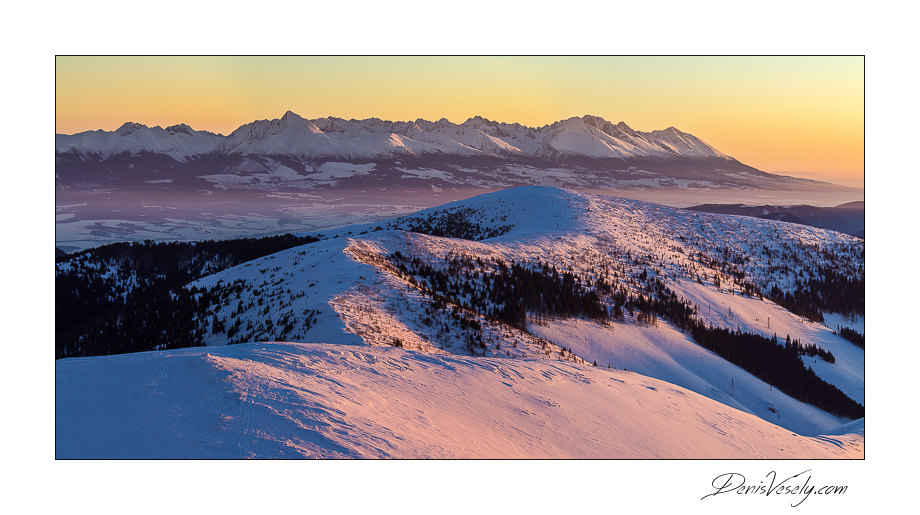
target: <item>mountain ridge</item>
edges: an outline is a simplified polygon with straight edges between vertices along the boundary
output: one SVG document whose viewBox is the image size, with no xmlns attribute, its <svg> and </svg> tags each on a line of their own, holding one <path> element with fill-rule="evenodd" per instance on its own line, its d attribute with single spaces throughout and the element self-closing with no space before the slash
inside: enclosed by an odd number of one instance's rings
<svg viewBox="0 0 920 515">
<path fill-rule="evenodd" d="M 520 186 L 551 186 L 590 192 L 634 192 L 620 195 L 646 199 L 665 198 L 676 192 L 705 202 L 715 198 L 807 198 L 830 197 L 843 201 L 857 199 L 860 192 L 842 186 L 768 173 L 736 160 L 693 135 L 672 127 L 648 132 L 634 130 L 624 122 L 613 123 L 597 116 L 572 117 L 539 127 L 493 121 L 477 115 L 457 124 L 446 119 L 391 122 L 377 118 L 350 120 L 334 117 L 306 119 L 288 110 L 281 118 L 252 121 L 225 135 L 196 130 L 185 124 L 149 127 L 129 121 L 113 132 L 95 131 L 56 136 L 55 186 L 59 201 L 56 223 L 60 245 L 85 248 L 109 242 L 146 239 L 147 235 L 187 241 L 215 236 L 235 237 L 277 234 L 298 229 L 324 229 L 352 221 L 383 220 L 385 213 L 400 214 L 491 191 Z M 229 206 L 245 204 L 246 218 L 227 212 Z M 297 202 L 281 201 L 283 195 Z"/>
<path fill-rule="evenodd" d="M 288 110 L 281 118 L 257 120 L 244 124 L 225 136 L 208 131 L 195 130 L 183 123 L 163 128 L 159 126 L 150 127 L 136 122 L 126 122 L 114 131 L 98 130 L 56 135 L 56 150 L 109 155 L 118 151 L 162 150 L 162 145 L 117 144 L 117 138 L 142 134 L 155 141 L 182 135 L 200 139 L 197 143 L 172 152 L 175 157 L 188 158 L 213 152 L 236 154 L 253 154 L 379 158 L 408 154 L 451 153 L 466 155 L 556 157 L 570 155 L 615 158 L 640 157 L 702 157 L 734 160 L 697 137 L 672 127 L 649 132 L 635 131 L 622 121 L 614 124 L 600 117 L 589 115 L 572 117 L 539 127 L 489 120 L 481 116 L 474 116 L 458 124 L 443 118 L 433 122 L 419 118 L 413 121 L 388 121 L 375 118 L 345 120 L 334 116 L 306 119 Z M 334 141 L 346 137 L 350 141 Z"/>
<path fill-rule="evenodd" d="M 615 124 L 596 116 L 573 117 L 535 128 L 515 123 L 494 122 L 477 115 L 459 124 L 444 119 L 389 122 L 375 117 L 361 120 L 328 117 L 309 120 L 288 110 L 281 118 L 258 120 L 245 124 L 225 136 L 179 124 L 165 128 L 127 122 L 113 132 L 98 130 L 69 135 L 56 134 L 56 188 L 88 191 L 99 187 L 175 191 L 288 189 L 322 191 L 335 189 L 389 191 L 421 188 L 435 193 L 450 188 L 497 189 L 531 184 L 582 189 L 736 189 L 799 190 L 837 188 L 833 185 L 767 173 L 745 164 L 720 151 L 698 137 L 673 127 L 647 132 L 633 130 L 624 121 Z"/>
</svg>

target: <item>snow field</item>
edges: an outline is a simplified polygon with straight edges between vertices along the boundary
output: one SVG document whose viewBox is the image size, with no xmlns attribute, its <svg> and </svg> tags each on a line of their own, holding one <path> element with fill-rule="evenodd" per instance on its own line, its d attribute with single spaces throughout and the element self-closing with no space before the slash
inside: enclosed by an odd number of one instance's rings
<svg viewBox="0 0 920 515">
<path fill-rule="evenodd" d="M 558 345 L 571 348 L 574 353 L 590 363 L 596 361 L 600 367 L 624 369 L 680 386 L 737 409 L 751 413 L 767 421 L 803 435 L 819 435 L 849 420 L 833 416 L 813 406 L 790 397 L 737 366 L 696 344 L 688 336 L 661 320 L 656 327 L 646 327 L 631 323 L 613 322 L 605 326 L 592 321 L 575 319 L 549 321 L 546 325 L 532 324 L 529 328 L 533 333 Z"/>
<path fill-rule="evenodd" d="M 57 362 L 56 458 L 65 458 L 529 458 L 862 458 L 864 438 L 857 433 L 818 438 L 804 437 L 674 385 L 628 372 L 606 370 L 567 362 L 443 356 L 393 348 L 283 343 L 256 343 L 213 348 L 198 348 L 91 358 L 64 359 Z"/>
</svg>

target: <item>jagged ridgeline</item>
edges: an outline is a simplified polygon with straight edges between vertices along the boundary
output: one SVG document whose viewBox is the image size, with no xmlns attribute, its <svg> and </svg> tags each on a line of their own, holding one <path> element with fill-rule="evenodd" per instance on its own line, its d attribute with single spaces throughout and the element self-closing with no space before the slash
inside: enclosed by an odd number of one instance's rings
<svg viewBox="0 0 920 515">
<path fill-rule="evenodd" d="M 222 241 L 117 243 L 61 257 L 57 266 L 55 308 L 56 358 L 113 354 L 202 345 L 202 330 L 198 321 L 207 318 L 209 306 L 221 296 L 231 295 L 232 291 L 192 291 L 182 287 L 191 281 L 236 265 L 289 248 L 316 241 L 317 237 L 284 235 L 257 239 L 250 238 Z"/>
</svg>

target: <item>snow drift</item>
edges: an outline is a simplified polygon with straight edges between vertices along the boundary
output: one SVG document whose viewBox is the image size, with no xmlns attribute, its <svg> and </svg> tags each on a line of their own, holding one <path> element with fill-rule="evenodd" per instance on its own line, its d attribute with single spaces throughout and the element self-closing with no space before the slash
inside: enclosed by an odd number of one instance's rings
<svg viewBox="0 0 920 515">
<path fill-rule="evenodd" d="M 857 432 L 814 438 L 804 437 L 674 385 L 628 372 L 607 370 L 573 363 L 434 355 L 400 349 L 319 344 L 257 343 L 204 349 L 200 348 L 102 357 L 66 359 L 57 362 L 56 458 L 699 458 L 862 458 L 864 437 Z"/>
</svg>

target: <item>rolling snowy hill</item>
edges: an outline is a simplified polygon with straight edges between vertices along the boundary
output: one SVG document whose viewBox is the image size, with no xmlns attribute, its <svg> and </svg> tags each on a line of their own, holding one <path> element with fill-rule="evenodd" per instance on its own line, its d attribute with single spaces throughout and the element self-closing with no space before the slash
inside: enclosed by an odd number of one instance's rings
<svg viewBox="0 0 920 515">
<path fill-rule="evenodd" d="M 374 348 L 320 344 L 265 343 L 64 360 L 57 363 L 56 457 L 61 458 L 685 458 L 862 458 L 864 443 L 859 429 L 848 428 L 844 435 L 804 437 L 679 387 L 633 373 L 605 370 L 569 363 L 434 355 L 391 348 Z"/>
<path fill-rule="evenodd" d="M 401 360 L 439 375 L 436 390 L 457 382 L 451 373 L 442 385 L 443 363 L 463 363 L 462 370 L 493 366 L 520 372 L 509 386 L 513 391 L 545 388 L 548 370 L 567 370 L 589 375 L 593 385 L 625 380 L 621 393 L 646 410 L 679 423 L 671 427 L 656 418 L 657 436 L 627 437 L 635 428 L 596 437 L 609 457 L 778 456 L 794 448 L 814 457 L 854 456 L 861 437 L 854 436 L 840 447 L 790 434 L 820 437 L 861 416 L 864 399 L 864 351 L 822 324 L 821 313 L 863 314 L 864 242 L 833 231 L 775 221 L 674 209 L 643 202 L 546 187 L 521 187 L 476 197 L 383 222 L 351 226 L 317 235 L 322 241 L 289 248 L 199 278 L 168 294 L 183 306 L 182 320 L 190 321 L 189 338 L 201 345 L 216 346 L 257 341 L 320 342 L 310 360 L 318 375 L 341 365 L 357 383 L 368 387 L 364 374 L 384 374 L 372 365 L 356 364 L 366 353 L 397 352 Z M 271 412 L 302 411 L 306 405 L 340 417 L 322 418 L 323 436 L 349 434 L 333 444 L 293 442 L 294 455 L 443 456 L 587 456 L 583 436 L 567 441 L 568 430 L 547 429 L 547 448 L 503 447 L 490 440 L 477 451 L 451 434 L 452 445 L 393 444 L 402 434 L 384 438 L 368 427 L 390 427 L 397 422 L 370 418 L 366 425 L 335 433 L 362 397 L 353 383 L 344 399 L 317 392 L 306 379 L 297 379 L 308 393 L 288 394 L 259 402 Z M 68 390 L 89 381 L 95 363 L 146 363 L 136 374 L 178 363 L 217 363 L 203 351 L 169 351 L 165 354 L 60 360 L 57 369 Z M 107 295 L 150 302 L 143 292 L 128 291 L 115 277 L 130 277 L 124 261 L 88 252 L 58 263 L 58 277 L 108 277 Z M 150 327 L 146 349 L 170 349 L 176 345 L 158 329 L 159 317 L 139 320 L 98 318 L 71 347 L 77 355 L 93 354 L 91 347 L 139 325 Z M 250 345 L 214 350 L 216 357 L 256 352 L 251 366 L 228 381 L 253 373 L 252 381 L 283 381 L 265 360 L 275 360 L 275 348 L 292 367 L 302 366 L 300 347 L 266 347 L 265 354 Z M 500 427 L 527 426 L 516 410 L 492 416 L 476 396 L 465 404 L 472 417 L 484 416 Z M 665 446 L 681 423 L 701 430 L 699 452 Z M 427 418 L 433 408 L 406 399 L 412 390 L 386 383 L 399 391 L 389 401 Z M 774 434 L 780 450 L 759 444 L 733 450 L 734 442 Z M 636 396 L 638 391 L 661 391 L 662 384 L 685 393 L 679 398 Z M 718 405 L 726 425 L 688 416 L 696 409 L 709 414 Z M 624 399 L 594 399 L 598 412 L 622 409 Z M 375 438 L 387 441 L 357 449 L 342 442 Z M 88 390 L 65 410 L 83 411 L 92 391 Z M 254 446 L 256 456 L 278 455 L 279 446 Z M 573 405 L 577 382 L 566 376 L 573 395 L 557 405 Z M 755 420 L 773 429 L 759 429 L 742 420 Z M 577 431 L 599 432 L 589 421 Z M 595 386 L 584 386 L 586 398 L 598 393 Z M 332 364 L 341 354 L 351 365 Z M 637 421 L 652 415 L 629 412 Z M 95 291 L 78 286 L 70 294 Z M 83 412 L 66 416 L 90 420 Z M 579 408 L 565 417 L 583 417 Z M 404 350 L 365 349 L 366 345 Z M 521 410 L 540 414 L 526 403 Z M 224 449 L 214 455 L 239 455 Z M 340 401 L 351 407 L 329 408 Z"/>
</svg>

